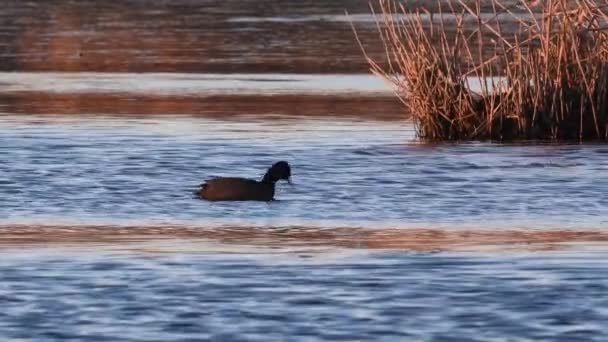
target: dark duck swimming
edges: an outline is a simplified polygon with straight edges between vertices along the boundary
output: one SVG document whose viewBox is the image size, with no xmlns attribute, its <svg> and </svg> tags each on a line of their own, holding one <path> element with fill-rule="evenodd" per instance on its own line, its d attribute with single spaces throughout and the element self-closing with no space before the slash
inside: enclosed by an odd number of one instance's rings
<svg viewBox="0 0 608 342">
<path fill-rule="evenodd" d="M 275 185 L 279 180 L 287 180 L 290 184 L 291 170 L 289 164 L 284 161 L 279 161 L 270 167 L 260 182 L 252 179 L 233 177 L 219 177 L 211 179 L 200 185 L 200 189 L 194 193 L 202 199 L 213 201 L 274 201 Z"/>
</svg>

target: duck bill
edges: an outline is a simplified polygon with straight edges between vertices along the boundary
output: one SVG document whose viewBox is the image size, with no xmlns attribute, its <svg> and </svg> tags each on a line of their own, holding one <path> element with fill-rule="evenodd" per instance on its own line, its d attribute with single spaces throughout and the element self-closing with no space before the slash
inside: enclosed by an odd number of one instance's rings
<svg viewBox="0 0 608 342">
<path fill-rule="evenodd" d="M 293 185 L 294 185 L 294 184 L 291 179 L 291 177 L 288 177 L 287 180 L 288 184 Z"/>
</svg>

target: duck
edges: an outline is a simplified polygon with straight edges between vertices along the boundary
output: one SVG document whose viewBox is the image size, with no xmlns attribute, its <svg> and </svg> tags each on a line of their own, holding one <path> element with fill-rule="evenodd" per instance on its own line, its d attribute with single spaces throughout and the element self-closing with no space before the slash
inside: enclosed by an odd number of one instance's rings
<svg viewBox="0 0 608 342">
<path fill-rule="evenodd" d="M 211 179 L 200 185 L 200 187 L 195 193 L 199 198 L 210 201 L 274 201 L 275 185 L 279 180 L 285 180 L 291 185 L 291 169 L 289 164 L 285 161 L 280 161 L 273 164 L 264 175 L 261 181 L 246 178 L 234 177 L 218 177 Z"/>
</svg>

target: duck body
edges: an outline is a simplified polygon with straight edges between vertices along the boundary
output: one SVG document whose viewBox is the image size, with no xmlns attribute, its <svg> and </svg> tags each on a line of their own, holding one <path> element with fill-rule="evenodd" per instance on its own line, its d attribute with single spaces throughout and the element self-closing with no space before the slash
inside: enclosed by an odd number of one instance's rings
<svg viewBox="0 0 608 342">
<path fill-rule="evenodd" d="M 289 163 L 281 161 L 274 164 L 266 173 L 260 182 L 252 179 L 236 177 L 218 177 L 211 179 L 200 185 L 200 187 L 195 193 L 199 198 L 211 201 L 270 201 L 274 200 L 275 188 L 276 182 L 282 179 L 286 180 L 290 183 L 290 179 L 291 173 Z"/>
<path fill-rule="evenodd" d="M 274 183 L 255 181 L 257 180 L 234 177 L 219 177 L 209 180 L 201 185 L 200 189 L 197 193 L 200 198 L 212 201 L 271 201 L 274 199 L 275 187 Z"/>
</svg>

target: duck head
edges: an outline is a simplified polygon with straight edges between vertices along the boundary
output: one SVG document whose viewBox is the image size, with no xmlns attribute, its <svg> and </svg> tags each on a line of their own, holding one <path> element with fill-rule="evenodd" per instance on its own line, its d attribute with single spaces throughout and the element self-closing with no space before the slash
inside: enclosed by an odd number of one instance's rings
<svg viewBox="0 0 608 342">
<path fill-rule="evenodd" d="M 265 182 L 274 183 L 278 181 L 283 179 L 287 180 L 287 182 L 291 184 L 291 172 L 290 167 L 288 163 L 284 161 L 279 161 L 270 167 L 264 177 L 262 181 Z"/>
</svg>

